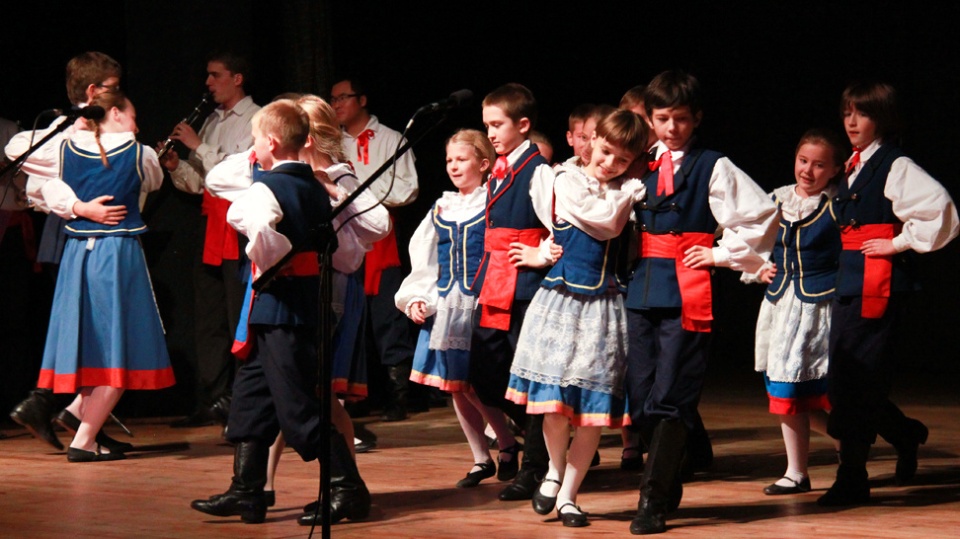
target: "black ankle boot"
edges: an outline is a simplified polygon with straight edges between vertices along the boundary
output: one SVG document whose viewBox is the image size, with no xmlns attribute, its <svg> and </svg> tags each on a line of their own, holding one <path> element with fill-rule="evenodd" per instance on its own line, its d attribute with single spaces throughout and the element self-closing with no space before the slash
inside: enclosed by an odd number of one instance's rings
<svg viewBox="0 0 960 539">
<path fill-rule="evenodd" d="M 680 467 L 687 435 L 686 428 L 680 419 L 660 420 L 653 431 L 652 439 L 648 445 L 649 451 L 641 481 L 638 511 L 630 526 L 630 532 L 635 535 L 656 534 L 666 532 L 666 514 L 679 505 L 682 494 L 682 486 L 679 480 Z"/>
<path fill-rule="evenodd" d="M 234 474 L 230 488 L 225 493 L 212 496 L 206 500 L 194 500 L 191 504 L 192 508 L 201 512 L 217 516 L 230 516 L 239 515 L 242 521 L 248 523 L 264 523 L 266 512 L 266 501 L 263 488 L 266 482 L 266 472 L 270 445 L 260 441 L 248 440 L 235 444 Z"/>
<path fill-rule="evenodd" d="M 835 483 L 817 501 L 818 505 L 826 507 L 835 507 L 859 505 L 869 502 L 870 496 L 870 489 L 866 464 L 870 448 L 870 444 L 864 442 L 841 440 L 840 462 Z"/>
<path fill-rule="evenodd" d="M 346 442 L 341 434 L 335 431 L 331 435 L 330 443 L 331 447 L 330 472 L 331 476 L 330 522 L 334 524 L 345 518 L 352 520 L 362 520 L 368 516 L 371 508 L 371 498 L 368 490 L 350 453 Z M 298 520 L 299 525 L 309 526 L 322 524 L 322 516 L 319 510 L 304 513 Z"/>
<path fill-rule="evenodd" d="M 386 402 L 381 420 L 387 422 L 393 422 L 405 420 L 407 417 L 407 408 L 410 386 L 409 378 L 412 367 L 411 362 L 404 361 L 396 365 L 388 366 L 388 389 Z"/>
<path fill-rule="evenodd" d="M 14 421 L 24 427 L 36 438 L 46 442 L 58 450 L 63 450 L 64 447 L 54 432 L 51 424 L 57 404 L 51 390 L 38 388 L 31 391 L 30 395 L 15 407 L 10 416 Z"/>
</svg>

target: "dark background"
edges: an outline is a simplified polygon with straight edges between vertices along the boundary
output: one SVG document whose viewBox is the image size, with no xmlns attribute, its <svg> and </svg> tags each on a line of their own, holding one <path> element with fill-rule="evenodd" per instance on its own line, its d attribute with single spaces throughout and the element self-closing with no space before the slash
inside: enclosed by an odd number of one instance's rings
<svg viewBox="0 0 960 539">
<path fill-rule="evenodd" d="M 706 99 L 701 141 L 725 153 L 766 190 L 792 182 L 792 160 L 795 143 L 807 128 L 821 125 L 842 132 L 838 109 L 840 94 L 848 82 L 863 77 L 884 79 L 899 88 L 907 126 L 902 143 L 907 153 L 958 197 L 960 190 L 957 168 L 960 69 L 960 4 L 925 2 L 587 2 L 488 1 L 484 2 L 226 1 L 148 3 L 129 0 L 108 4 L 40 2 L 2 7 L 5 40 L 0 67 L 0 115 L 29 126 L 40 109 L 66 106 L 63 69 L 70 57 L 86 50 L 101 50 L 124 65 L 122 85 L 137 107 L 141 142 L 160 141 L 196 104 L 204 90 L 206 56 L 214 49 L 232 48 L 249 55 L 255 67 L 247 88 L 260 104 L 285 91 L 315 92 L 327 97 L 330 84 L 346 73 L 366 79 L 370 109 L 387 125 L 400 129 L 418 107 L 466 87 L 476 94 L 472 104 L 455 112 L 416 149 L 422 191 L 419 200 L 400 214 L 413 227 L 442 190 L 451 188 L 443 168 L 443 141 L 455 128 L 481 127 L 479 103 L 485 93 L 508 81 L 524 83 L 537 95 L 541 111 L 537 128 L 553 140 L 558 160 L 570 155 L 564 139 L 568 111 L 581 102 L 616 104 L 626 90 L 669 68 L 684 68 L 700 78 Z M 192 242 L 198 241 L 198 200 L 167 187 L 151 197 L 146 211 L 152 231 L 144 240 L 180 385 L 169 390 L 128 395 L 120 405 L 123 413 L 171 415 L 189 410 L 192 396 L 184 357 L 192 349 L 189 264 Z M 905 372 L 940 377 L 957 373 L 960 250 L 955 243 L 942 251 L 921 257 L 924 290 L 913 298 L 913 315 L 899 334 Z M 718 273 L 713 371 L 752 370 L 753 328 L 762 290 L 740 285 L 734 273 L 721 269 Z M 24 357 L 7 357 L 14 370 L 0 397 L 11 405 L 34 383 L 42 335 Z M 36 303 L 50 302 L 40 285 Z"/>
</svg>

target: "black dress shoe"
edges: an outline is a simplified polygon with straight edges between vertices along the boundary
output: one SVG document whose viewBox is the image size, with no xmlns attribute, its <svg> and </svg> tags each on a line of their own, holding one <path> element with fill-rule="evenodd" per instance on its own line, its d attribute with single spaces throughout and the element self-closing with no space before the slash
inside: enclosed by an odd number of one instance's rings
<svg viewBox="0 0 960 539">
<path fill-rule="evenodd" d="M 377 446 L 376 441 L 364 441 L 362 440 L 357 443 L 355 443 L 354 450 L 356 454 L 366 453 L 376 448 Z"/>
<path fill-rule="evenodd" d="M 334 490 L 331 496 L 331 524 L 335 524 L 344 519 L 355 521 L 365 519 L 369 514 L 371 503 L 369 492 L 364 488 L 358 490 L 342 491 Z M 304 526 L 322 526 L 322 513 L 318 508 L 319 502 L 314 502 L 304 507 L 305 511 L 298 519 L 298 524 Z"/>
<path fill-rule="evenodd" d="M 553 511 L 556 504 L 557 496 L 550 497 L 542 494 L 539 486 L 533 493 L 531 499 L 533 509 L 537 514 L 546 515 Z M 541 484 L 549 482 L 561 485 L 561 481 L 550 478 L 545 478 Z"/>
<path fill-rule="evenodd" d="M 32 391 L 29 397 L 18 404 L 10 414 L 11 418 L 17 423 L 25 428 L 36 438 L 46 442 L 58 450 L 63 450 L 64 447 L 54 432 L 51 423 L 56 403 L 51 392 L 45 390 L 37 389 Z"/>
<path fill-rule="evenodd" d="M 107 453 L 93 452 L 71 447 L 67 447 L 67 460 L 74 463 L 87 462 L 97 462 L 123 460 L 127 457 L 122 453 Z"/>
<path fill-rule="evenodd" d="M 831 487 L 817 501 L 817 505 L 824 507 L 842 507 L 867 504 L 870 500 L 870 491 L 869 484 L 865 473 L 862 481 L 858 480 L 851 480 L 839 477 Z"/>
<path fill-rule="evenodd" d="M 94 441 L 99 445 L 106 448 L 112 453 L 124 453 L 135 449 L 132 444 L 114 439 L 105 434 L 102 429 L 97 434 Z M 64 408 L 53 420 L 63 428 L 74 433 L 79 429 L 81 421 L 68 410 Z"/>
<path fill-rule="evenodd" d="M 774 483 L 765 487 L 762 491 L 767 495 L 782 495 L 804 493 L 811 491 L 811 486 L 809 478 L 805 476 L 802 480 L 798 482 L 787 476 L 782 477 L 794 484 L 786 487 Z"/>
<path fill-rule="evenodd" d="M 909 432 L 906 442 L 896 447 L 898 455 L 895 472 L 895 480 L 898 485 L 903 485 L 912 480 L 916 473 L 918 466 L 918 453 L 919 445 L 926 443 L 929 434 L 929 430 L 923 423 L 916 419 L 908 418 L 909 426 L 908 428 Z"/>
<path fill-rule="evenodd" d="M 519 461 L 518 454 L 521 447 L 519 443 L 515 443 L 511 446 L 499 451 L 498 459 L 497 478 L 500 481 L 509 481 L 515 478 L 519 470 Z M 510 461 L 505 461 L 501 458 L 504 454 L 511 455 Z"/>
<path fill-rule="evenodd" d="M 497 473 L 496 468 L 492 460 L 487 460 L 489 461 L 473 464 L 480 470 L 473 472 L 468 472 L 465 477 L 456 483 L 456 488 L 470 488 L 478 486 L 482 480 L 493 476 Z"/>
<path fill-rule="evenodd" d="M 583 512 L 577 505 L 567 502 L 557 509 L 557 515 L 565 527 L 581 527 L 588 526 L 589 522 L 587 518 L 587 514 Z M 571 511 L 567 512 L 562 512 L 562 510 L 567 507 L 571 507 L 577 511 L 575 512 Z"/>
<path fill-rule="evenodd" d="M 499 493 L 498 498 L 502 501 L 519 501 L 532 499 L 533 494 L 539 486 L 540 481 L 537 473 L 526 468 L 521 468 L 511 484 L 506 487 Z"/>
</svg>

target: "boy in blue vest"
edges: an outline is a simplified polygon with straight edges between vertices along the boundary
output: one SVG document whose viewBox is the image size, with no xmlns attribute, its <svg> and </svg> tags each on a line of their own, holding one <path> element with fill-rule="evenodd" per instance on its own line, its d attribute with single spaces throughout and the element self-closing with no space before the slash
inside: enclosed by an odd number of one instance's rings
<svg viewBox="0 0 960 539">
<path fill-rule="evenodd" d="M 702 118 L 699 83 L 693 76 L 679 71 L 667 71 L 654 78 L 646 89 L 644 104 L 658 139 L 652 150 L 656 160 L 650 164 L 650 172 L 643 180 L 647 187 L 647 200 L 635 206 L 641 246 L 636 268 L 628 287 L 627 300 L 629 341 L 627 385 L 633 425 L 638 426 L 649 451 L 640 487 L 641 494 L 637 515 L 630 528 L 632 534 L 664 533 L 666 512 L 678 506 L 682 492 L 679 473 L 688 433 L 694 426 L 707 361 L 712 314 L 711 267 L 720 265 L 738 271 L 756 271 L 769 257 L 776 228 L 776 208 L 761 188 L 722 154 L 695 146 L 694 133 Z M 718 226 L 724 229 L 716 247 L 713 240 Z"/>
<path fill-rule="evenodd" d="M 474 288 L 482 287 L 478 301 L 481 315 L 472 337 L 472 357 L 469 381 L 484 404 L 500 408 L 518 424 L 525 427 L 525 443 L 522 469 L 517 472 L 517 448 L 500 451 L 498 480 L 515 480 L 499 494 L 499 499 L 506 501 L 531 499 L 547 469 L 548 457 L 542 433 L 542 415 L 527 416 L 524 408 L 505 399 L 514 352 L 525 312 L 551 261 L 540 252 L 540 244 L 548 235 L 547 228 L 552 220 L 550 205 L 554 172 L 528 137 L 537 116 L 536 102 L 530 90 L 520 84 L 510 83 L 496 89 L 483 100 L 483 121 L 498 156 L 489 180 L 486 219 L 485 250 Z"/>
<path fill-rule="evenodd" d="M 217 516 L 239 515 L 244 522 L 263 523 L 266 511 L 264 492 L 269 448 L 282 429 L 287 442 L 306 461 L 317 459 L 322 437 L 331 436 L 331 520 L 335 523 L 343 518 L 362 519 L 369 513 L 370 496 L 340 432 L 323 430 L 319 420 L 319 400 L 316 394 L 316 341 L 318 279 L 320 242 L 295 256 L 266 289 L 254 296 L 248 321 L 255 346 L 236 374 L 228 426 L 228 440 L 235 444 L 234 476 L 230 488 L 223 494 L 192 502 L 191 508 Z M 277 263 L 295 245 L 301 245 L 309 238 L 309 231 L 330 220 L 329 193 L 315 178 L 311 167 L 297 159 L 309 133 L 309 118 L 295 102 L 281 99 L 263 108 L 253 118 L 254 153 L 264 172 L 246 192 L 234 201 L 227 215 L 228 222 L 249 240 L 245 251 L 255 266 L 255 275 Z"/>
</svg>

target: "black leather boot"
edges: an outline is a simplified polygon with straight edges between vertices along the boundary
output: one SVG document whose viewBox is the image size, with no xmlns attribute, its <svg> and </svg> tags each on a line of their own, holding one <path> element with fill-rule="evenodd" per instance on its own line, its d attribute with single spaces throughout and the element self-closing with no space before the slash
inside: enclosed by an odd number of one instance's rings
<svg viewBox="0 0 960 539">
<path fill-rule="evenodd" d="M 387 389 L 386 402 L 381 420 L 385 422 L 393 422 L 405 420 L 407 417 L 407 408 L 410 386 L 409 377 L 411 373 L 412 366 L 410 362 L 405 361 L 395 365 L 388 366 L 388 385 Z"/>
<path fill-rule="evenodd" d="M 526 417 L 523 455 L 520 469 L 510 485 L 501 490 L 498 497 L 501 501 L 512 501 L 531 500 L 547 472 L 549 459 L 543 435 L 543 414 L 531 414 Z"/>
<path fill-rule="evenodd" d="M 826 493 L 817 500 L 818 505 L 826 507 L 837 507 L 866 504 L 870 499 L 870 489 L 866 465 L 871 445 L 865 442 L 850 440 L 841 440 L 840 460 L 836 480 Z"/>
<path fill-rule="evenodd" d="M 678 491 L 680 467 L 687 435 L 685 425 L 678 419 L 660 420 L 653 431 L 652 439 L 648 445 L 649 451 L 641 481 L 638 511 L 630 526 L 630 532 L 635 535 L 656 534 L 666 532 L 666 514 L 670 511 L 672 506 L 678 506 L 683 490 Z"/>
<path fill-rule="evenodd" d="M 201 512 L 217 516 L 230 516 L 239 515 L 242 521 L 248 523 L 264 523 L 267 508 L 264 490 L 269 451 L 269 445 L 261 441 L 248 440 L 235 444 L 234 474 L 230 488 L 225 493 L 212 496 L 206 500 L 194 500 L 191 504 L 192 508 Z"/>
<path fill-rule="evenodd" d="M 368 490 L 350 453 L 345 440 L 339 432 L 333 431 L 330 442 L 331 448 L 330 470 L 331 478 L 331 500 L 330 505 L 331 525 L 345 518 L 351 520 L 362 520 L 368 516 L 371 508 L 371 498 Z M 322 516 L 319 506 L 316 510 L 304 513 L 298 520 L 299 524 L 305 526 L 322 525 Z"/>
<path fill-rule="evenodd" d="M 51 389 L 38 389 L 31 390 L 30 395 L 15 407 L 10 416 L 14 421 L 24 427 L 36 438 L 48 443 L 58 450 L 63 450 L 64 447 L 54 432 L 51 424 L 57 404 Z"/>
</svg>

